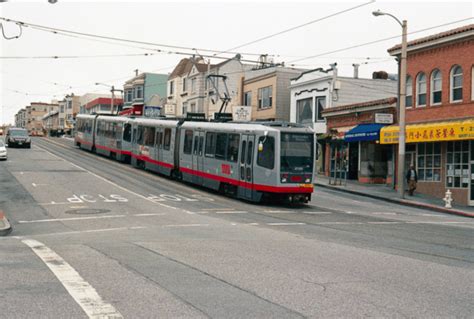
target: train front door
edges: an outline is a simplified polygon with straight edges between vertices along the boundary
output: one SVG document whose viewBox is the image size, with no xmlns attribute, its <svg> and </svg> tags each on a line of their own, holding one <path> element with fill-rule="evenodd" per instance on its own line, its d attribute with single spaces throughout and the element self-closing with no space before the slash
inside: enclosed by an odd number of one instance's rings
<svg viewBox="0 0 474 319">
<path fill-rule="evenodd" d="M 204 132 L 195 131 L 194 134 L 193 143 L 192 164 L 192 168 L 195 173 L 193 175 L 193 182 L 199 185 L 203 185 L 203 177 L 201 173 L 204 171 L 203 166 L 203 158 L 204 152 L 203 148 L 204 140 Z"/>
<path fill-rule="evenodd" d="M 239 165 L 239 175 L 240 181 L 239 186 L 239 196 L 248 199 L 252 199 L 253 185 L 253 163 L 255 144 L 255 135 L 251 135 L 243 134 L 241 142 L 241 151 Z"/>
</svg>

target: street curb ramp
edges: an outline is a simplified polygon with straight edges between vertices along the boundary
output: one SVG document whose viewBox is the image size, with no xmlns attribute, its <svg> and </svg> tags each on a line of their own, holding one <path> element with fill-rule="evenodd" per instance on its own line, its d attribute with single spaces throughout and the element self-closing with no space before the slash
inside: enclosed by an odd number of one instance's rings
<svg viewBox="0 0 474 319">
<path fill-rule="evenodd" d="M 11 225 L 5 215 L 3 211 L 0 211 L 0 236 L 5 236 L 11 233 L 12 229 Z"/>
</svg>

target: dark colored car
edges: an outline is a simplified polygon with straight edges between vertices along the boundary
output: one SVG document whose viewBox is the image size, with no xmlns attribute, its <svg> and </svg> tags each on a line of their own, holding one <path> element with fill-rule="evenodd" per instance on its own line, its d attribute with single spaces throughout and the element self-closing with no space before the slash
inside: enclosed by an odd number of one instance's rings
<svg viewBox="0 0 474 319">
<path fill-rule="evenodd" d="M 10 128 L 7 133 L 6 138 L 6 143 L 7 143 L 9 147 L 22 147 L 31 148 L 31 139 L 28 134 L 28 130 L 21 128 Z"/>
</svg>

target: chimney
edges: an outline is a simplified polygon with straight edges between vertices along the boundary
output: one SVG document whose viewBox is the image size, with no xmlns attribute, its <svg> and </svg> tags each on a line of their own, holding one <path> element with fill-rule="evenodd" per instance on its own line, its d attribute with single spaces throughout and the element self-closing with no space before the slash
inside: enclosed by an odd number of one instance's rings
<svg viewBox="0 0 474 319">
<path fill-rule="evenodd" d="M 353 77 L 354 79 L 358 79 L 358 73 L 359 73 L 358 71 L 360 64 L 354 63 L 353 65 L 352 63 L 353 69 Z"/>
</svg>

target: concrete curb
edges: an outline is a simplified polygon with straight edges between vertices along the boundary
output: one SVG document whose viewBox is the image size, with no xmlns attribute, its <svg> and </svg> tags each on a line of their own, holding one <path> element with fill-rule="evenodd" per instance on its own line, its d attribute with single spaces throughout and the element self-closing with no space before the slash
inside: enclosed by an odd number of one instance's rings
<svg viewBox="0 0 474 319">
<path fill-rule="evenodd" d="M 474 214 L 470 213 L 460 210 L 454 209 L 450 209 L 434 205 L 419 202 L 415 202 L 407 200 L 394 198 L 389 198 L 381 196 L 354 190 L 343 188 L 336 186 L 329 185 L 321 183 L 315 183 L 315 186 L 318 186 L 333 190 L 357 195 L 371 198 L 389 202 L 406 206 L 414 207 L 418 208 L 427 209 L 439 212 L 449 214 L 466 217 L 474 218 Z"/>
<path fill-rule="evenodd" d="M 12 229 L 11 225 L 5 215 L 1 210 L 0 212 L 0 236 L 5 236 L 11 233 Z"/>
</svg>

